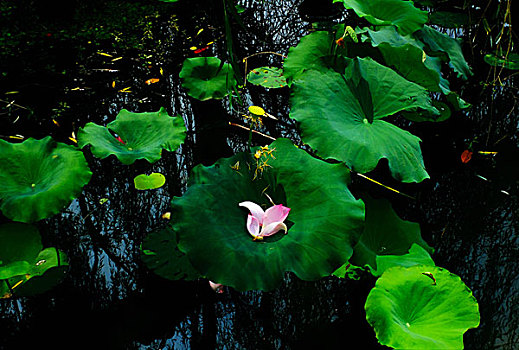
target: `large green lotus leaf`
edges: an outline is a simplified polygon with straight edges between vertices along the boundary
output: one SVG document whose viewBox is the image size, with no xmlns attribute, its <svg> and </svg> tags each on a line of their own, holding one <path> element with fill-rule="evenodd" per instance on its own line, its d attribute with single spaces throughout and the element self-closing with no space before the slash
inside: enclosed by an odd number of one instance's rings
<svg viewBox="0 0 519 350">
<path fill-rule="evenodd" d="M 92 175 L 82 152 L 73 147 L 62 143 L 57 143 L 49 136 L 40 140 L 28 139 L 21 143 L 13 144 L 0 140 L 0 209 L 6 217 L 14 221 L 27 222 L 32 222 L 47 218 L 57 213 L 64 208 L 81 193 L 83 186 L 88 183 Z"/>
<path fill-rule="evenodd" d="M 195 280 L 203 276 L 194 268 L 185 254 L 178 249 L 177 242 L 177 236 L 171 228 L 168 227 L 151 233 L 143 240 L 141 257 L 146 266 L 160 276 L 172 280 Z"/>
<path fill-rule="evenodd" d="M 303 73 L 309 70 L 328 71 L 331 67 L 331 61 L 327 59 L 332 53 L 334 38 L 333 33 L 325 31 L 317 31 L 301 38 L 298 45 L 289 49 L 287 57 L 284 62 L 284 75 L 289 85 Z"/>
<path fill-rule="evenodd" d="M 58 284 L 64 277 L 69 265 L 67 256 L 61 251 L 55 248 L 46 248 L 39 253 L 32 263 L 32 267 L 26 280 L 17 287 L 13 289 L 14 294 L 18 296 L 28 296 L 42 293 L 49 290 Z"/>
<path fill-rule="evenodd" d="M 359 266 L 368 266 L 372 272 L 378 270 L 377 261 L 377 256 L 394 255 L 406 255 L 413 244 L 417 244 L 426 249 L 428 253 L 432 254 L 433 250 L 421 237 L 420 228 L 418 223 L 411 222 L 400 219 L 393 210 L 389 202 L 384 199 L 376 200 L 366 196 L 364 200 L 366 207 L 366 215 L 364 231 L 354 249 L 354 253 L 350 261 L 353 264 Z"/>
<path fill-rule="evenodd" d="M 24 275 L 28 273 L 31 269 L 31 265 L 28 262 L 24 261 L 16 261 L 11 263 L 0 265 L 0 280 L 3 280 L 11 278 L 15 276 Z"/>
<path fill-rule="evenodd" d="M 406 110 L 413 111 L 419 109 L 427 110 L 433 113 L 439 113 L 432 107 L 427 91 L 422 87 L 405 79 L 392 70 L 375 62 L 369 58 L 352 60 L 344 75 L 329 70 L 325 72 L 308 71 L 295 83 L 291 100 L 292 107 L 290 117 L 300 122 L 303 140 L 318 153 L 325 158 L 333 158 L 343 161 L 354 170 L 361 173 L 369 172 L 375 168 L 381 158 L 387 158 L 392 175 L 395 179 L 405 182 L 419 182 L 429 177 L 424 166 L 419 143 L 419 138 L 381 119 L 382 118 Z"/>
<path fill-rule="evenodd" d="M 145 159 L 151 163 L 158 161 L 161 157 L 162 149 L 173 152 L 184 142 L 186 129 L 182 117 L 170 117 L 163 107 L 157 112 L 135 113 L 122 109 L 118 114 L 115 120 L 111 122 L 105 127 L 92 123 L 86 124 L 84 128 L 80 128 L 78 135 L 78 145 L 82 148 L 90 144 L 92 153 L 97 157 L 103 159 L 113 154 L 124 164 L 132 164 L 138 159 Z M 112 135 L 110 131 L 116 133 L 122 142 Z"/>
<path fill-rule="evenodd" d="M 315 280 L 328 275 L 349 259 L 352 253 L 352 246 L 357 241 L 364 218 L 364 206 L 361 200 L 356 200 L 348 190 L 349 172 L 343 164 L 329 164 L 312 157 L 304 151 L 297 148 L 288 139 L 277 139 L 269 148 L 275 150 L 263 172 L 257 172 L 256 159 L 247 153 L 240 153 L 230 158 L 221 159 L 211 167 L 198 166 L 193 169 L 190 185 L 183 197 L 172 199 L 174 226 L 179 236 L 179 249 L 187 254 L 194 267 L 210 280 L 242 290 L 258 289 L 267 290 L 275 288 L 282 280 L 285 271 L 291 271 L 304 280 Z M 271 206 L 265 193 L 276 203 L 288 206 L 291 210 L 286 221 L 288 234 L 279 233 L 260 241 L 254 241 L 246 228 L 248 211 L 238 205 L 242 201 L 252 201 L 266 208 Z"/>
<path fill-rule="evenodd" d="M 8 224 L 0 225 L 0 261 L 0 283 L 6 286 L 11 286 L 12 291 L 7 287 L 7 291 L 0 290 L 0 297 L 10 297 L 12 293 L 19 296 L 33 295 L 47 290 L 57 284 L 68 267 L 68 263 L 66 255 L 55 248 L 47 248 L 42 250 L 41 239 L 37 229 L 33 226 L 20 223 L 10 223 Z"/>
<path fill-rule="evenodd" d="M 372 45 L 379 48 L 387 65 L 396 69 L 404 78 L 420 85 L 433 92 L 440 92 L 440 76 L 439 71 L 431 67 L 428 61 L 436 60 L 436 58 L 425 55 L 423 49 L 423 44 L 409 36 L 403 36 L 398 33 L 394 27 L 383 27 L 377 31 L 366 29 L 366 35 L 368 35 Z"/>
<path fill-rule="evenodd" d="M 377 270 L 370 270 L 374 276 L 380 276 L 388 269 L 392 267 L 398 266 L 407 267 L 418 265 L 434 266 L 435 264 L 427 250 L 417 244 L 413 243 L 407 254 L 401 255 L 377 255 L 376 260 Z"/>
<path fill-rule="evenodd" d="M 20 261 L 32 261 L 43 248 L 40 235 L 36 227 L 27 224 L 19 223 L 9 223 L 0 225 L 0 265 Z"/>
<path fill-rule="evenodd" d="M 187 58 L 184 62 L 179 76 L 182 81 L 182 85 L 190 96 L 199 100 L 203 101 L 211 99 L 221 99 L 229 94 L 237 84 L 233 74 L 232 66 L 228 63 L 222 64 L 221 60 L 215 57 L 198 57 L 196 58 Z"/>
<path fill-rule="evenodd" d="M 367 320 L 375 330 L 378 341 L 383 345 L 398 349 L 463 349 L 463 335 L 468 329 L 478 327 L 480 319 L 478 303 L 470 290 L 457 275 L 451 273 L 445 269 L 433 266 L 418 265 L 409 268 L 399 267 L 390 268 L 377 280 L 376 285 L 369 294 L 365 306 Z"/>
<path fill-rule="evenodd" d="M 425 25 L 424 28 L 415 34 L 421 41 L 428 45 L 432 52 L 444 52 L 448 57 L 449 65 L 453 68 L 456 73 L 464 79 L 468 79 L 468 77 L 473 75 L 473 74 L 464 57 L 458 40 L 440 32 L 433 28 Z"/>
<path fill-rule="evenodd" d="M 286 79 L 283 75 L 283 71 L 279 68 L 275 67 L 260 67 L 251 70 L 247 76 L 247 80 L 252 84 L 262 86 L 266 88 L 281 88 L 287 85 Z"/>
<path fill-rule="evenodd" d="M 393 25 L 397 27 L 400 33 L 404 35 L 411 34 L 422 28 L 428 19 L 428 13 L 415 7 L 411 1 L 395 0 L 334 0 L 334 2 L 342 2 L 347 9 L 353 9 L 359 17 L 363 17 L 371 23 L 377 26 L 384 26 Z"/>
</svg>

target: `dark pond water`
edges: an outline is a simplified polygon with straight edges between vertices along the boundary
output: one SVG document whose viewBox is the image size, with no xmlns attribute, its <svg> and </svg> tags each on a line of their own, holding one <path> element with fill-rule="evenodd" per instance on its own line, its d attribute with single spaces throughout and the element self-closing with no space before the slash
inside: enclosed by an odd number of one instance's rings
<svg viewBox="0 0 519 350">
<path fill-rule="evenodd" d="M 142 160 L 125 167 L 113 158 L 98 160 L 85 152 L 94 175 L 82 194 L 63 213 L 37 223 L 46 246 L 56 246 L 65 251 L 70 259 L 70 271 L 62 284 L 48 292 L 34 297 L 0 301 L 0 348 L 58 348 L 201 349 L 283 349 L 308 347 L 381 349 L 370 326 L 365 322 L 364 303 L 375 280 L 367 275 L 358 281 L 329 278 L 307 283 L 289 274 L 281 286 L 273 292 L 237 292 L 227 288 L 224 294 L 215 294 L 205 282 L 172 282 L 156 276 L 141 263 L 139 246 L 146 234 L 167 224 L 160 216 L 168 210 L 172 196 L 180 196 L 186 188 L 187 176 L 195 164 L 208 164 L 246 148 L 248 132 L 228 125 L 229 121 L 243 124 L 240 111 L 231 109 L 228 102 L 198 102 L 186 96 L 177 77 L 184 57 L 194 56 L 190 48 L 215 41 L 205 53 L 226 57 L 221 4 L 217 1 L 188 1 L 173 5 L 154 2 L 42 1 L 0 2 L 3 55 L 0 64 L 0 138 L 16 135 L 39 138 L 48 135 L 71 145 L 71 134 L 90 120 L 102 124 L 111 121 L 122 107 L 136 112 L 155 111 L 164 106 L 169 113 L 183 116 L 188 130 L 186 142 L 176 153 L 165 153 L 160 161 L 151 165 Z M 467 332 L 464 339 L 466 349 L 519 349 L 519 237 L 518 232 L 519 126 L 518 91 L 511 80 L 493 92 L 478 83 L 487 77 L 489 67 L 467 52 L 475 77 L 467 83 L 459 84 L 463 97 L 474 105 L 468 112 L 456 114 L 442 124 L 398 122 L 423 139 L 422 150 L 431 179 L 419 185 L 403 185 L 392 180 L 384 163 L 372 176 L 417 198 L 413 201 L 355 178 L 353 192 L 367 191 L 390 199 L 401 217 L 420 223 L 425 240 L 435 248 L 434 262 L 460 276 L 478 299 L 481 315 L 481 327 Z M 286 54 L 311 27 L 309 20 L 341 20 L 342 15 L 325 6 L 309 7 L 305 1 L 240 1 L 249 9 L 242 14 L 243 24 L 233 26 L 235 52 L 239 59 L 264 51 Z M 269 90 L 249 86 L 243 96 L 245 105 L 256 104 L 279 118 L 278 122 L 265 121 L 264 132 L 275 137 L 298 139 L 295 123 L 289 119 L 288 89 Z M 166 185 L 159 190 L 138 192 L 133 186 L 134 175 L 158 171 L 166 175 Z M 461 164 L 460 155 L 474 139 L 476 150 L 499 152 L 495 157 L 476 154 L 468 164 Z M 278 55 L 261 55 L 248 59 L 249 68 L 282 64 Z M 260 146 L 270 141 L 256 135 L 252 141 Z M 146 85 L 149 78 L 160 78 L 158 83 Z M 101 206 L 100 198 L 109 199 Z"/>
</svg>

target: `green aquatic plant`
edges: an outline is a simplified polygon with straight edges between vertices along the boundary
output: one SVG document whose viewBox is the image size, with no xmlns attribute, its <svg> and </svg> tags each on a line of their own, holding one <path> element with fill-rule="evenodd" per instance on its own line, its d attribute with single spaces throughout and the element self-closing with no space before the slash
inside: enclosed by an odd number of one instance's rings
<svg viewBox="0 0 519 350">
<path fill-rule="evenodd" d="M 260 67 L 251 70 L 247 76 L 247 81 L 252 84 L 262 86 L 266 88 L 281 88 L 286 86 L 287 84 L 286 80 L 281 69 L 276 67 Z"/>
<path fill-rule="evenodd" d="M 89 181 L 92 174 L 82 152 L 71 146 L 56 142 L 49 136 L 40 140 L 28 139 L 21 143 L 15 144 L 0 140 L 0 209 L 6 217 L 14 221 L 27 222 L 33 222 L 50 217 L 66 207 L 74 199 L 79 196 L 83 188 Z"/>
<path fill-rule="evenodd" d="M 141 258 L 148 268 L 155 272 L 159 276 L 172 280 L 195 280 L 203 276 L 194 268 L 186 255 L 178 249 L 177 234 L 169 227 L 153 232 L 147 235 L 142 243 Z"/>
<path fill-rule="evenodd" d="M 381 344 L 397 349 L 463 349 L 463 335 L 468 329 L 478 327 L 480 319 L 478 304 L 471 291 L 461 280 L 458 276 L 441 267 L 418 265 L 410 267 L 394 267 L 389 269 L 377 280 L 376 285 L 369 294 L 365 306 L 367 320 L 374 329 L 378 340 Z"/>
<path fill-rule="evenodd" d="M 432 56 L 437 56 L 449 64 L 459 77 L 466 79 L 473 75 L 471 70 L 463 55 L 459 41 L 429 26 L 424 26 L 424 28 L 416 32 L 415 36 L 428 46 L 426 52 Z"/>
<path fill-rule="evenodd" d="M 188 95 L 199 100 L 203 101 L 211 99 L 221 99 L 228 95 L 236 86 L 237 82 L 233 74 L 233 70 L 230 64 L 224 63 L 217 57 L 199 57 L 195 58 L 187 58 L 182 65 L 182 69 L 179 74 L 183 86 L 186 90 Z"/>
<path fill-rule="evenodd" d="M 408 253 L 414 243 L 424 249 L 429 258 L 425 257 L 427 262 L 432 262 L 429 254 L 433 254 L 433 249 L 422 239 L 419 224 L 403 220 L 398 217 L 387 200 L 383 199 L 375 199 L 364 196 L 363 200 L 366 206 L 366 214 L 364 230 L 358 242 L 355 246 L 353 255 L 349 262 L 354 265 L 359 266 L 367 266 L 375 276 L 380 276 L 384 270 L 378 264 L 379 258 L 387 256 L 398 256 L 403 261 Z M 420 250 L 415 248 L 412 253 L 412 258 L 420 257 Z M 384 266 L 388 265 L 386 260 Z"/>
<path fill-rule="evenodd" d="M 182 117 L 170 117 L 163 107 L 157 112 L 136 113 L 123 109 L 119 112 L 115 120 L 111 122 L 105 127 L 92 123 L 86 124 L 84 128 L 80 128 L 78 134 L 78 144 L 81 149 L 90 144 L 92 153 L 96 157 L 103 159 L 113 154 L 124 164 L 132 164 L 138 159 L 145 159 L 151 163 L 158 161 L 162 155 L 162 148 L 173 153 L 184 142 L 186 129 Z M 117 138 L 111 132 L 119 136 Z"/>
<path fill-rule="evenodd" d="M 143 190 L 156 189 L 161 187 L 165 184 L 166 180 L 164 175 L 159 173 L 153 173 L 149 175 L 143 174 L 139 175 L 134 178 L 134 185 L 137 190 Z"/>
<path fill-rule="evenodd" d="M 38 230 L 33 225 L 19 223 L 0 224 L 0 298 L 7 298 L 13 295 L 21 296 L 25 296 L 37 294 L 47 291 L 58 283 L 63 277 L 68 267 L 67 255 L 55 248 L 43 248 Z"/>
<path fill-rule="evenodd" d="M 405 182 L 419 182 L 429 177 L 424 166 L 419 143 L 419 138 L 381 119 L 403 111 L 424 111 L 431 114 L 438 114 L 424 88 L 403 78 L 392 70 L 368 58 L 350 60 L 343 74 L 331 70 L 320 72 L 313 70 L 303 73 L 295 83 L 291 99 L 291 108 L 290 117 L 300 122 L 303 141 L 311 147 L 322 157 L 340 160 L 357 172 L 364 173 L 373 170 L 381 159 L 385 157 L 388 161 L 390 170 L 395 179 Z"/>
<path fill-rule="evenodd" d="M 426 11 L 423 11 L 415 7 L 412 1 L 396 0 L 335 0 L 332 2 L 342 2 L 347 9 L 353 9 L 358 16 L 364 18 L 372 24 L 376 26 L 396 26 L 402 35 L 411 34 L 422 28 L 427 21 L 428 15 Z"/>
<path fill-rule="evenodd" d="M 358 238 L 364 217 L 364 207 L 361 201 L 355 199 L 348 189 L 349 172 L 343 164 L 328 164 L 312 157 L 304 151 L 297 148 L 287 139 L 278 139 L 269 146 L 260 148 L 255 154 L 240 153 L 230 158 L 222 159 L 208 167 L 199 165 L 194 168 L 190 178 L 190 185 L 183 196 L 172 200 L 173 229 L 177 232 L 180 251 L 184 252 L 200 274 L 216 282 L 242 290 L 258 289 L 267 290 L 275 288 L 281 281 L 285 271 L 291 271 L 304 280 L 314 280 L 328 275 L 352 255 L 352 246 Z M 266 208 L 278 203 L 291 208 L 290 214 L 284 223 L 288 229 L 286 234 L 278 234 L 255 241 L 247 231 L 248 210 L 239 205 L 245 201 L 255 202 Z M 272 157 L 266 158 L 258 156 L 262 152 L 271 152 Z"/>
</svg>

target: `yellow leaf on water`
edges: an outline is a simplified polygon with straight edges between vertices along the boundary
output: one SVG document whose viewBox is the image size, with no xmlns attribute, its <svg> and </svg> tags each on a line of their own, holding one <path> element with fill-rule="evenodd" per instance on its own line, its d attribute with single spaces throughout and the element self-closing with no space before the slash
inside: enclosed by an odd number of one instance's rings
<svg viewBox="0 0 519 350">
<path fill-rule="evenodd" d="M 258 106 L 249 106 L 248 108 L 249 112 L 255 115 L 262 116 L 266 114 L 265 110 L 262 108 Z"/>
<path fill-rule="evenodd" d="M 151 84 L 159 82 L 160 79 L 158 78 L 152 78 L 147 80 L 144 82 L 148 85 L 152 85 Z"/>
<path fill-rule="evenodd" d="M 97 54 L 107 57 L 114 57 L 112 55 L 105 53 L 101 52 L 97 52 Z"/>
</svg>

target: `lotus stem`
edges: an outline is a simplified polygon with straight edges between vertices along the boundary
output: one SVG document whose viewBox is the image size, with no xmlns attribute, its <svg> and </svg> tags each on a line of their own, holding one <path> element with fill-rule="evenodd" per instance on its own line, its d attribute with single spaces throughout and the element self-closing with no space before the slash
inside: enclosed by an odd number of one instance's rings
<svg viewBox="0 0 519 350">
<path fill-rule="evenodd" d="M 229 125 L 238 127 L 251 132 L 267 138 L 272 140 L 276 140 L 277 139 L 273 137 L 262 133 L 252 129 L 246 127 L 235 123 L 229 122 Z"/>
</svg>

